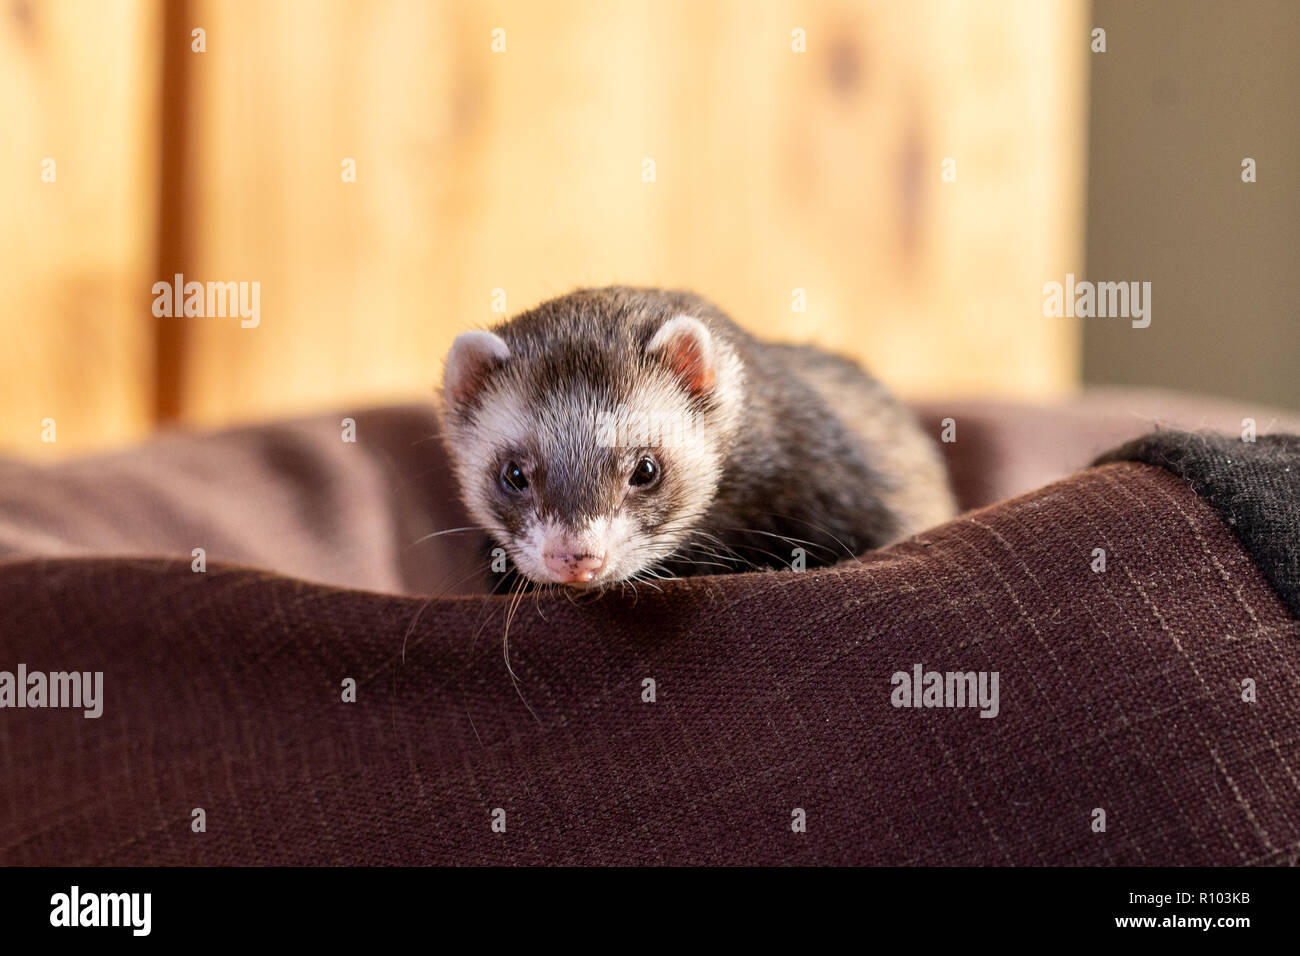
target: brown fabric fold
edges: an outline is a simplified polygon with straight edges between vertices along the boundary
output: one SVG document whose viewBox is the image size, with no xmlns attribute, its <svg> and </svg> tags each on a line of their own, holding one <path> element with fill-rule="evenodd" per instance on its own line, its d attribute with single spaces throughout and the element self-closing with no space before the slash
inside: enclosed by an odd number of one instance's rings
<svg viewBox="0 0 1300 956">
<path fill-rule="evenodd" d="M 561 594 L 427 599 L 336 587 L 214 561 L 195 574 L 187 558 L 14 558 L 0 565 L 0 669 L 103 671 L 103 717 L 52 709 L 0 709 L 0 862 L 11 864 L 689 864 L 1293 864 L 1300 846 L 1300 690 L 1297 624 L 1216 514 L 1178 479 L 1150 465 L 1119 462 L 966 515 L 928 533 L 835 569 L 696 579 L 572 600 Z M 918 665 L 938 671 L 999 672 L 999 715 L 985 720 L 975 708 L 895 708 L 890 677 Z M 331 529 L 294 532 L 325 548 L 351 529 L 345 515 Z M 410 583 L 395 564 L 357 583 Z M 335 560 L 306 550 L 298 564 L 319 572 Z M 321 500 L 356 508 L 352 489 L 334 488 Z M 206 833 L 191 832 L 193 808 L 206 811 Z M 290 442 L 307 482 L 312 456 Z M 347 678 L 358 682 L 356 703 L 340 700 Z M 1243 702 L 1243 679 L 1257 687 L 1257 702 Z M 796 809 L 806 814 L 806 833 L 791 830 Z M 495 809 L 504 811 L 505 833 L 492 832 Z M 255 512 L 272 521 L 280 505 Z"/>
</svg>

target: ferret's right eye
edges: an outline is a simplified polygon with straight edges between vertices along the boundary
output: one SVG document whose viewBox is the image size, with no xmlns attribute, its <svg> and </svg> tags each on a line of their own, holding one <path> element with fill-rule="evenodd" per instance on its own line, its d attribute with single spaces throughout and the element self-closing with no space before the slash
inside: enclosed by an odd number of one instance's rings
<svg viewBox="0 0 1300 956">
<path fill-rule="evenodd" d="M 499 476 L 499 482 L 502 488 L 508 493 L 516 494 L 522 492 L 528 488 L 528 482 L 524 473 L 514 461 L 509 461 L 503 467 Z"/>
</svg>

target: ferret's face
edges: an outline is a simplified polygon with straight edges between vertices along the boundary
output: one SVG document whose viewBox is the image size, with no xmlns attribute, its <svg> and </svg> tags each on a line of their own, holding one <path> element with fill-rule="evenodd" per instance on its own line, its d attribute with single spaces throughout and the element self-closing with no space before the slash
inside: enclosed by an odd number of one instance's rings
<svg viewBox="0 0 1300 956">
<path fill-rule="evenodd" d="M 473 332 L 460 336 L 449 357 L 445 382 L 449 447 L 467 509 L 507 553 L 519 571 L 532 580 L 582 588 L 653 575 L 653 566 L 669 556 L 700 523 L 717 490 L 724 458 L 715 402 L 700 399 L 717 386 L 718 351 L 703 324 L 693 319 L 673 320 L 641 355 L 615 356 L 629 367 L 611 367 L 609 357 L 589 363 L 559 355 L 515 352 L 493 333 Z"/>
<path fill-rule="evenodd" d="M 674 403 L 671 395 L 644 396 L 620 408 L 596 395 L 577 395 L 560 391 L 525 402 L 503 390 L 488 398 L 478 428 L 463 436 L 461 484 L 467 503 L 481 525 L 498 530 L 494 536 L 507 551 L 517 568 L 533 581 L 584 586 L 629 579 L 668 556 L 707 507 L 716 490 L 720 463 L 716 449 L 700 434 L 643 435 L 638 424 L 686 414 L 686 402 Z"/>
</svg>

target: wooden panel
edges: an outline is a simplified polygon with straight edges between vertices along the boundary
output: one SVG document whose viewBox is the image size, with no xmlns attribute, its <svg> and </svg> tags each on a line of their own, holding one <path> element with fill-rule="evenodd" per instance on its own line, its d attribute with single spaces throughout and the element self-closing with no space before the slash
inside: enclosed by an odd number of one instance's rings
<svg viewBox="0 0 1300 956">
<path fill-rule="evenodd" d="M 196 4 L 195 21 L 208 29 L 208 52 L 194 61 L 194 227 L 187 278 L 261 282 L 261 325 L 249 330 L 228 319 L 193 320 L 182 407 L 191 421 L 218 422 L 337 404 L 427 395 L 451 336 L 469 324 L 493 322 L 492 290 L 504 288 L 510 312 L 580 284 L 617 281 L 690 286 L 716 299 L 754 329 L 785 337 L 816 340 L 856 353 L 906 392 L 1053 395 L 1077 379 L 1077 328 L 1041 316 L 1041 284 L 1079 265 L 1087 5 L 1017 0 L 1000 4 L 659 2 L 301 3 Z M 791 51 L 792 29 L 806 29 L 808 53 Z M 944 157 L 957 160 L 957 183 L 940 180 Z M 357 183 L 340 180 L 345 156 L 357 161 Z M 790 311 L 795 287 L 807 292 L 807 313 Z M 656 160 L 657 182 L 641 181 L 645 157 Z M 505 29 L 506 52 L 492 52 L 492 29 Z"/>
<path fill-rule="evenodd" d="M 147 433 L 152 421 L 152 321 L 149 312 L 155 206 L 157 63 L 157 3 L 140 0 L 61 0 L 57 3 L 8 2 L 0 11 L 0 121 L 6 142 L 0 154 L 0 262 L 4 263 L 5 306 L 0 317 L 0 452 L 46 459 L 122 442 Z M 41 422 L 55 419 L 57 442 L 43 444 Z M 42 181 L 43 161 L 53 159 L 54 182 Z"/>
<path fill-rule="evenodd" d="M 762 334 L 819 341 L 854 353 L 907 393 L 1052 396 L 1077 381 L 1076 327 L 1041 317 L 1041 284 L 1079 268 L 1087 15 L 1084 2 L 913 3 L 596 0 L 371 3 L 354 0 L 172 4 L 166 23 L 155 1 L 63 2 L 41 6 L 16 3 L 0 26 L 0 115 L 11 135 L 0 193 L 10 226 L 0 243 L 15 282 L 0 370 L 0 423 L 5 447 L 45 456 L 139 437 L 158 416 L 207 425 L 428 394 L 454 333 L 493 320 L 494 289 L 502 289 L 510 313 L 581 284 L 624 282 L 695 287 Z M 194 282 L 258 282 L 261 322 L 250 330 L 231 317 L 153 319 L 151 284 L 178 271 Z M 58 419 L 59 445 L 40 445 L 39 422 Z M 195 26 L 206 30 L 206 52 L 180 50 Z M 40 158 L 58 161 L 58 183 L 40 183 Z M 957 183 L 941 182 L 941 161 L 956 159 Z M 806 290 L 807 312 L 791 311 L 793 289 Z M 794 29 L 806 30 L 807 53 L 791 50 Z M 357 182 L 341 179 L 344 159 L 356 159 Z M 505 30 L 505 52 L 492 51 L 494 28 Z M 643 182 L 644 159 L 655 160 L 656 181 Z"/>
<path fill-rule="evenodd" d="M 709 68 L 680 75 L 659 134 L 671 152 L 666 189 L 672 209 L 661 238 L 680 253 L 658 277 L 716 289 L 732 310 L 762 330 L 820 342 L 856 355 L 903 392 L 1044 397 L 1068 390 L 1077 379 L 1077 328 L 1042 318 L 1042 284 L 1077 264 L 1082 243 L 1083 141 L 1087 25 L 1083 4 L 887 2 L 708 6 L 714 22 L 677 29 L 658 38 L 661 49 L 678 37 L 689 43 L 680 60 Z M 809 53 L 789 55 L 790 24 L 807 29 Z M 791 288 L 807 291 L 807 313 L 791 313 Z M 942 181 L 944 159 L 955 160 L 956 182 Z"/>
</svg>

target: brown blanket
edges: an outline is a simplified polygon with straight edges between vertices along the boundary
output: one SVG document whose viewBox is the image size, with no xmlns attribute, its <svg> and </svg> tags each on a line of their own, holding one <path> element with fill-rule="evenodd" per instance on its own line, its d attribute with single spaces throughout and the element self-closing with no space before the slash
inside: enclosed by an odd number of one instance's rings
<svg viewBox="0 0 1300 956">
<path fill-rule="evenodd" d="M 966 505 L 987 504 L 936 530 L 830 570 L 704 578 L 577 598 L 543 592 L 516 603 L 472 594 L 484 586 L 469 534 L 420 537 L 461 524 L 427 410 L 407 407 L 357 415 L 357 443 L 341 442 L 339 416 L 212 436 L 174 436 L 126 454 L 43 469 L 10 463 L 0 478 L 0 670 L 103 672 L 102 717 L 72 709 L 0 708 L 0 862 L 13 864 L 272 863 L 626 863 L 1227 864 L 1295 862 L 1300 849 L 1297 623 L 1217 512 L 1175 475 L 1146 463 L 1108 463 L 1006 501 L 986 502 L 1019 479 L 974 464 L 977 450 L 1013 446 L 996 421 L 1018 428 L 1024 458 L 1068 457 L 1049 413 L 961 410 L 952 461 Z M 922 671 L 998 673 L 996 717 L 989 707 L 895 707 L 917 664 Z M 1125 414 L 1075 443 L 1076 467 L 1148 424 Z M 192 548 L 205 548 L 206 571 L 193 571 Z M 1257 700 L 1243 701 L 1243 679 L 1253 681 Z M 346 680 L 356 681 L 356 702 L 343 701 Z"/>
</svg>

